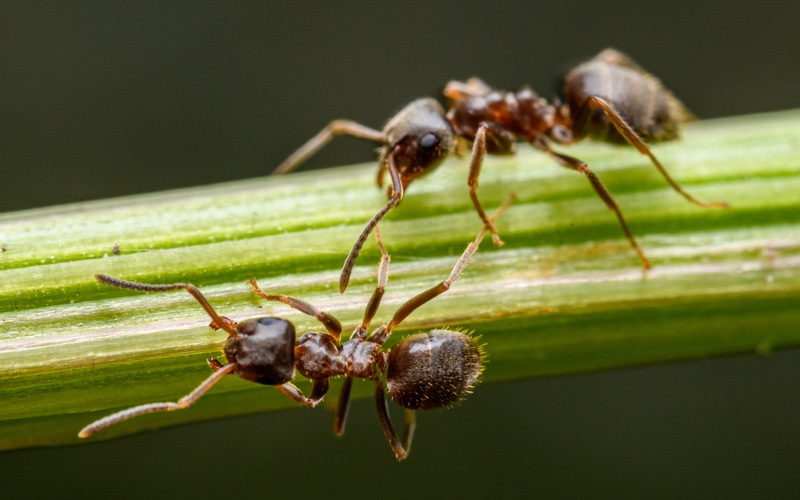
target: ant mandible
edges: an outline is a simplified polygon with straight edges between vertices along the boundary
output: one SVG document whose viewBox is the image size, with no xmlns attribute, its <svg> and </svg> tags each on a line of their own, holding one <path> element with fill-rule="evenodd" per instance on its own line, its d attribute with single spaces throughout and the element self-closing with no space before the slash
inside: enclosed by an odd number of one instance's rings
<svg viewBox="0 0 800 500">
<path fill-rule="evenodd" d="M 488 220 L 477 196 L 478 179 L 485 154 L 515 154 L 517 140 L 524 140 L 554 158 L 560 165 L 584 174 L 598 195 L 616 215 L 624 233 L 647 270 L 651 265 L 629 228 L 615 200 L 594 172 L 583 161 L 553 151 L 548 143 L 570 144 L 585 137 L 621 144 L 628 143 L 647 156 L 674 190 L 690 201 L 703 207 L 728 207 L 726 202 L 704 202 L 684 191 L 670 176 L 645 143 L 677 139 L 679 124 L 694 119 L 693 114 L 654 77 L 642 69 L 627 56 L 613 49 L 606 49 L 591 60 L 576 67 L 566 76 L 566 103 L 549 103 L 527 88 L 515 93 L 495 90 L 476 78 L 463 82 L 450 82 L 444 90 L 451 104 L 447 115 L 434 99 L 420 99 L 411 103 L 390 120 L 381 132 L 347 120 L 334 120 L 282 163 L 273 174 L 283 174 L 294 170 L 337 135 L 345 134 L 382 143 L 379 156 L 378 186 L 382 187 L 384 174 L 388 172 L 392 181 L 389 201 L 367 224 L 346 259 L 340 279 L 340 292 L 345 290 L 355 261 L 370 232 L 392 207 L 398 205 L 409 182 L 435 169 L 456 146 L 456 136 L 473 142 L 468 181 L 473 204 L 498 245 L 502 243 L 495 228 Z"/>
<path fill-rule="evenodd" d="M 310 407 L 316 406 L 328 392 L 331 377 L 345 376 L 334 422 L 334 433 L 343 434 L 349 407 L 353 378 L 373 380 L 375 387 L 375 400 L 378 417 L 384 433 L 398 460 L 404 459 L 409 452 L 416 421 L 416 411 L 449 406 L 464 398 L 474 386 L 482 370 L 482 349 L 468 333 L 440 328 L 406 337 L 389 350 L 381 350 L 392 331 L 415 310 L 448 290 L 465 268 L 487 232 L 485 226 L 473 242 L 469 244 L 456 263 L 447 279 L 412 298 L 399 307 L 390 321 L 367 335 L 367 330 L 380 305 L 388 279 L 389 256 L 382 244 L 377 227 L 375 233 L 382 256 L 379 267 L 378 285 L 367 306 L 361 323 L 346 342 L 340 343 L 342 326 L 336 318 L 303 301 L 289 296 L 270 294 L 263 291 L 253 279 L 249 282 L 255 293 L 266 300 L 279 301 L 320 321 L 328 333 L 307 332 L 295 342 L 295 326 L 283 318 L 268 317 L 236 322 L 217 313 L 194 285 L 180 283 L 159 285 L 143 284 L 98 274 L 94 277 L 102 283 L 116 287 L 147 292 L 159 292 L 184 289 L 196 299 L 212 320 L 210 326 L 229 334 L 223 348 L 227 363 L 208 357 L 207 364 L 215 372 L 190 393 L 176 402 L 152 403 L 129 408 L 97 420 L 81 430 L 78 437 L 85 438 L 110 426 L 143 414 L 184 409 L 193 404 L 225 375 L 235 374 L 246 380 L 266 385 L 272 385 L 298 403 Z M 392 427 L 381 376 L 385 372 L 389 398 L 406 409 L 402 442 Z M 311 394 L 307 397 L 292 381 L 295 369 L 312 382 Z M 512 200 L 513 196 L 497 209 L 491 220 L 498 218 Z"/>
<path fill-rule="evenodd" d="M 515 92 L 494 90 L 478 78 L 469 79 L 466 83 L 454 81 L 446 85 L 444 93 L 451 103 L 447 116 L 457 136 L 474 142 L 471 174 L 477 178 L 484 154 L 514 154 L 517 140 L 523 140 L 552 157 L 562 166 L 584 174 L 598 195 L 616 215 L 625 235 L 638 255 L 645 269 L 651 268 L 651 264 L 631 232 L 615 200 L 594 172 L 581 160 L 553 151 L 548 143 L 570 144 L 586 137 L 618 144 L 628 143 L 647 156 L 673 189 L 689 201 L 703 207 L 729 207 L 725 202 L 704 202 L 687 193 L 671 177 L 645 143 L 677 139 L 679 124 L 696 118 L 656 77 L 646 72 L 627 56 L 613 49 L 606 49 L 589 61 L 579 65 L 567 74 L 565 81 L 565 105 L 556 100 L 552 105 L 528 88 Z"/>
</svg>

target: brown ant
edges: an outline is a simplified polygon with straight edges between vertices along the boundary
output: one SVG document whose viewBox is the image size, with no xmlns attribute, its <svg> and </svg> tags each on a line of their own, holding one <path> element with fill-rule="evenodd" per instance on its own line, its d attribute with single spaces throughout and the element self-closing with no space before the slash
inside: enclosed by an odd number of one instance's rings
<svg viewBox="0 0 800 500">
<path fill-rule="evenodd" d="M 685 192 L 670 176 L 645 143 L 677 139 L 680 123 L 693 120 L 695 116 L 653 76 L 643 70 L 627 56 L 613 49 L 606 49 L 591 60 L 576 67 L 567 75 L 565 88 L 566 104 L 556 100 L 551 104 L 527 88 L 514 93 L 494 90 L 476 77 L 464 82 L 450 82 L 444 90 L 452 106 L 447 113 L 432 99 L 422 99 L 412 102 L 391 119 L 381 132 L 344 120 L 333 121 L 280 165 L 273 174 L 285 174 L 295 169 L 337 135 L 345 134 L 382 143 L 379 159 L 378 185 L 382 187 L 384 173 L 388 172 L 392 181 L 389 202 L 367 224 L 345 261 L 340 280 L 340 292 L 345 290 L 355 261 L 369 233 L 392 207 L 399 203 L 408 184 L 436 167 L 456 147 L 456 136 L 473 142 L 468 181 L 471 197 L 478 213 L 498 245 L 502 243 L 495 228 L 487 218 L 477 197 L 478 178 L 485 154 L 514 154 L 517 140 L 524 140 L 554 158 L 560 165 L 584 174 L 603 201 L 615 213 L 628 240 L 639 256 L 645 269 L 651 268 L 651 264 L 634 238 L 616 202 L 598 177 L 581 160 L 553 151 L 548 143 L 570 144 L 586 137 L 618 144 L 628 143 L 647 156 L 674 190 L 691 202 L 704 207 L 728 207 L 724 202 L 704 202 Z"/>
<path fill-rule="evenodd" d="M 223 348 L 228 364 L 210 357 L 206 361 L 214 373 L 190 393 L 177 402 L 153 403 L 132 407 L 97 420 L 80 431 L 79 437 L 84 438 L 115 424 L 146 413 L 184 409 L 194 403 L 225 375 L 233 373 L 246 380 L 267 385 L 272 385 L 298 403 L 310 407 L 316 406 L 328 392 L 331 377 L 345 376 L 334 424 L 334 431 L 338 436 L 344 432 L 353 378 L 373 380 L 375 387 L 375 401 L 380 424 L 398 460 L 404 459 L 409 452 L 416 420 L 416 411 L 444 407 L 454 404 L 470 392 L 482 370 L 482 348 L 466 333 L 440 328 L 406 337 L 389 350 L 381 351 L 383 345 L 396 327 L 415 310 L 448 290 L 467 265 L 484 237 L 485 227 L 468 246 L 456 263 L 447 279 L 407 301 L 397 309 L 391 320 L 368 335 L 367 330 L 380 305 L 388 279 L 390 257 L 382 245 L 377 227 L 375 233 L 382 256 L 379 267 L 378 285 L 367 306 L 361 323 L 346 342 L 340 343 L 342 326 L 336 318 L 299 299 L 263 292 L 254 279 L 249 282 L 255 293 L 267 300 L 279 301 L 320 321 L 328 333 L 307 332 L 295 342 L 295 326 L 286 319 L 269 317 L 236 322 L 217 313 L 197 288 L 190 284 L 151 285 L 122 280 L 99 274 L 94 277 L 104 284 L 138 291 L 157 292 L 185 289 L 198 301 L 212 320 L 210 326 L 229 333 Z M 403 439 L 399 439 L 391 424 L 381 376 L 386 372 L 386 388 L 391 399 L 406 409 Z M 311 394 L 307 397 L 291 381 L 296 370 L 312 382 Z M 491 220 L 499 218 L 513 197 L 499 207 Z"/>
<path fill-rule="evenodd" d="M 552 105 L 528 88 L 515 92 L 494 90 L 476 77 L 464 82 L 450 82 L 443 91 L 452 104 L 447 116 L 457 135 L 474 143 L 472 165 L 478 171 L 484 154 L 514 154 L 517 140 L 523 140 L 549 155 L 561 165 L 585 175 L 598 195 L 616 215 L 627 238 L 639 256 L 645 269 L 651 268 L 651 264 L 634 238 L 616 202 L 598 177 L 581 160 L 553 151 L 548 143 L 570 144 L 586 137 L 618 144 L 628 143 L 647 156 L 673 189 L 689 201 L 704 207 L 729 207 L 725 202 L 704 202 L 684 191 L 670 176 L 644 142 L 676 140 L 680 123 L 695 119 L 694 115 L 655 77 L 646 72 L 627 56 L 613 49 L 606 49 L 591 60 L 577 66 L 567 74 L 565 81 L 565 105 L 556 100 Z"/>
</svg>

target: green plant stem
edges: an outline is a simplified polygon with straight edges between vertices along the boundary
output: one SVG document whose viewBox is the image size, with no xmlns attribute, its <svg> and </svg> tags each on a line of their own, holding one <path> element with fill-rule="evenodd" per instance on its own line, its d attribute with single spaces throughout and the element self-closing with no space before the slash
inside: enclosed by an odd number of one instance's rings
<svg viewBox="0 0 800 500">
<path fill-rule="evenodd" d="M 410 315 L 388 344 L 413 331 L 445 325 L 477 331 L 490 357 L 483 380 L 494 381 L 739 353 L 760 353 L 800 346 L 800 110 L 690 124 L 682 140 L 653 147 L 656 155 L 687 191 L 704 200 L 730 201 L 731 210 L 699 208 L 675 194 L 649 162 L 632 148 L 584 143 L 569 148 L 569 153 L 587 162 L 608 186 L 655 269 L 645 273 L 617 223 L 582 175 L 560 168 L 543 155 L 523 145 L 516 156 L 486 159 L 478 195 L 490 211 L 514 191 L 519 198 L 497 224 L 506 245 L 495 249 L 488 238 L 453 289 Z M 375 284 L 379 252 L 371 239 L 358 259 L 349 290 L 340 296 L 336 284 L 343 259 L 364 224 L 385 201 L 385 193 L 374 187 L 375 164 L 334 169 L 0 215 L 0 358 L 0 449 L 78 442 L 77 431 L 92 420 L 116 410 L 145 402 L 178 400 L 209 374 L 204 357 L 219 356 L 224 335 L 209 329 L 207 316 L 186 292 L 145 294 L 102 286 L 91 278 L 96 272 L 147 283 L 191 282 L 200 287 L 219 313 L 237 320 L 273 314 L 291 319 L 301 332 L 322 329 L 316 321 L 281 304 L 265 303 L 249 291 L 245 281 L 255 276 L 266 291 L 297 296 L 338 317 L 347 329 L 356 327 Z M 374 323 L 385 321 L 404 300 L 446 278 L 460 253 L 481 227 L 466 187 L 466 159 L 453 159 L 427 178 L 413 183 L 401 205 L 381 225 L 383 239 L 393 259 L 386 297 Z M 134 419 L 97 435 L 99 439 L 178 423 L 293 406 L 291 401 L 274 389 L 228 377 L 189 410 Z M 356 383 L 356 397 L 370 394 L 369 384 Z M 335 386 L 325 403 L 337 400 Z"/>
</svg>

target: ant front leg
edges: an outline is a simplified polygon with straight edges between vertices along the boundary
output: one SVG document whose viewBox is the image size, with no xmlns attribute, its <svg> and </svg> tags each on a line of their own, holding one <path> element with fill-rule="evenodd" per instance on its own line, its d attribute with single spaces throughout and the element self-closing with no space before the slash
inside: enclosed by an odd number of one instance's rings
<svg viewBox="0 0 800 500">
<path fill-rule="evenodd" d="M 485 226 L 492 234 L 493 243 L 498 247 L 504 244 L 500 238 L 497 230 L 492 221 L 487 216 L 479 200 L 477 192 L 479 176 L 483 161 L 488 150 L 496 154 L 513 154 L 515 150 L 515 140 L 513 134 L 496 123 L 483 122 L 480 126 L 474 138 L 472 155 L 470 165 L 468 180 L 471 198 L 478 214 Z M 487 137 L 489 142 L 487 147 Z"/>
<path fill-rule="evenodd" d="M 274 301 L 279 301 L 303 313 L 314 317 L 322 323 L 334 340 L 338 343 L 340 339 L 342 328 L 341 323 L 334 317 L 301 300 L 289 296 L 274 294 L 268 294 L 259 287 L 255 279 L 251 279 L 248 283 L 250 284 L 256 294 L 267 300 Z"/>
<path fill-rule="evenodd" d="M 623 216 L 616 202 L 608 190 L 594 172 L 590 170 L 586 163 L 579 160 L 573 157 L 557 153 L 551 149 L 543 138 L 531 142 L 534 146 L 547 153 L 552 157 L 562 166 L 576 171 L 585 175 L 596 192 L 609 208 L 615 213 L 624 232 L 631 245 L 638 255 L 643 265 L 644 269 L 651 269 L 652 265 L 642 249 L 634 237 Z"/>
<path fill-rule="evenodd" d="M 593 96 L 588 99 L 585 106 L 589 109 L 594 108 L 599 108 L 609 119 L 619 133 L 634 147 L 642 154 L 648 156 L 653 164 L 659 171 L 672 188 L 686 199 L 691 202 L 705 208 L 715 207 L 728 208 L 729 204 L 725 202 L 706 202 L 698 199 L 683 190 L 677 182 L 673 180 L 666 170 L 652 153 L 650 149 L 647 145 L 641 138 L 619 114 L 610 103 L 597 96 Z"/>
<path fill-rule="evenodd" d="M 322 400 L 327 393 L 330 387 L 330 381 L 327 377 L 322 379 L 312 379 L 312 394 L 307 398 L 298 387 L 290 382 L 275 386 L 277 389 L 295 401 L 305 406 L 313 408 Z"/>
<path fill-rule="evenodd" d="M 81 438 L 86 438 L 110 426 L 140 415 L 162 411 L 172 411 L 184 409 L 193 404 L 215 384 L 224 376 L 233 372 L 239 365 L 235 363 L 217 367 L 212 366 L 214 372 L 199 386 L 189 394 L 180 399 L 177 403 L 168 402 L 162 403 L 151 403 L 137 406 L 113 414 L 100 419 L 90 424 L 81 430 L 78 435 Z"/>
<path fill-rule="evenodd" d="M 271 175 L 280 175 L 288 173 L 296 169 L 309 158 L 315 154 L 323 147 L 334 137 L 340 135 L 348 135 L 377 142 L 384 142 L 384 137 L 383 133 L 349 120 L 334 120 L 291 155 L 280 165 L 275 170 Z"/>
<path fill-rule="evenodd" d="M 211 327 L 215 329 L 221 329 L 233 336 L 238 336 L 236 329 L 236 322 L 221 316 L 216 312 L 204 296 L 194 285 L 181 283 L 153 285 L 134 282 L 111 277 L 103 274 L 95 274 L 95 279 L 104 284 L 120 288 L 148 292 L 160 292 L 184 289 L 193 296 L 206 312 L 212 320 Z"/>
<path fill-rule="evenodd" d="M 386 167 L 392 181 L 392 186 L 391 197 L 384 207 L 377 213 L 372 218 L 366 225 L 347 257 L 343 266 L 339 282 L 340 293 L 344 293 L 349 283 L 350 276 L 352 272 L 355 262 L 369 235 L 390 210 L 396 206 L 402 199 L 404 194 L 404 187 L 395 162 L 395 157 L 402 152 L 403 146 L 398 144 L 386 158 Z"/>
</svg>

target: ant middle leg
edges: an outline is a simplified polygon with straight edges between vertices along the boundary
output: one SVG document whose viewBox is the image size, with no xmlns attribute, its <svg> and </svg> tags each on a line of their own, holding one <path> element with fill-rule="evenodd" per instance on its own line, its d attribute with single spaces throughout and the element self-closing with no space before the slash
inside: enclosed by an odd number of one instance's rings
<svg viewBox="0 0 800 500">
<path fill-rule="evenodd" d="M 728 208 L 729 204 L 725 202 L 706 202 L 699 199 L 686 192 L 682 188 L 668 173 L 651 151 L 647 145 L 641 138 L 608 102 L 597 96 L 593 96 L 588 99 L 586 105 L 588 109 L 599 108 L 609 119 L 618 132 L 634 147 L 642 154 L 648 156 L 653 164 L 673 189 L 689 201 L 705 208 L 715 207 Z"/>
<path fill-rule="evenodd" d="M 376 142 L 384 142 L 384 134 L 378 131 L 349 120 L 334 120 L 313 137 L 304 144 L 275 169 L 271 175 L 280 175 L 288 173 L 296 169 L 328 143 L 334 137 L 340 135 L 348 135 L 369 140 Z"/>
<path fill-rule="evenodd" d="M 369 340 L 382 344 L 396 327 L 414 311 L 434 298 L 447 291 L 458 278 L 469 263 L 479 246 L 486 233 L 487 228 L 483 227 L 473 242 L 472 241 L 466 248 L 456 263 L 447 279 L 412 298 L 399 307 L 389 323 L 377 330 L 370 336 Z M 512 194 L 494 213 L 489 221 L 493 221 L 502 215 L 516 196 Z"/>
<path fill-rule="evenodd" d="M 313 408 L 322 400 L 329 390 L 330 381 L 327 377 L 322 379 L 312 379 L 312 391 L 310 396 L 306 397 L 298 387 L 290 382 L 275 386 L 281 392 L 302 405 Z"/>
<path fill-rule="evenodd" d="M 235 363 L 231 363 L 214 369 L 213 373 L 208 378 L 189 394 L 185 396 L 176 402 L 152 403 L 136 406 L 104 417 L 90 424 L 82 429 L 78 435 L 81 438 L 86 438 L 110 426 L 137 416 L 162 411 L 172 411 L 184 409 L 193 404 L 224 376 L 233 372 L 239 365 Z"/>
</svg>

